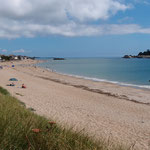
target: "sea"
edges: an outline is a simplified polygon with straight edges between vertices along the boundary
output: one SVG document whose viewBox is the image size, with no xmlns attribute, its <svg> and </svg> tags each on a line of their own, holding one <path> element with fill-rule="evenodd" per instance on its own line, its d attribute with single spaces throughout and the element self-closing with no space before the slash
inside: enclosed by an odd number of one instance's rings
<svg viewBox="0 0 150 150">
<path fill-rule="evenodd" d="M 127 59 L 123 58 L 67 58 L 64 60 L 54 60 L 51 58 L 39 58 L 42 59 L 47 60 L 46 62 L 38 64 L 38 66 L 63 74 L 65 74 L 82 78 L 99 82 L 106 81 L 104 82 L 109 82 L 117 84 L 124 86 L 131 86 L 137 88 L 145 88 L 150 89 L 150 59 L 138 58 Z"/>
</svg>

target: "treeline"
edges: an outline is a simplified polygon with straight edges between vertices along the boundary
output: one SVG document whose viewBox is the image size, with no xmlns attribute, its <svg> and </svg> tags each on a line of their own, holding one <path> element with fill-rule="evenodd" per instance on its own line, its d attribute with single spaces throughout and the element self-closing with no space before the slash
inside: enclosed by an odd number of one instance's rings
<svg viewBox="0 0 150 150">
<path fill-rule="evenodd" d="M 1 55 L 1 59 L 4 60 L 8 61 L 12 59 L 11 58 L 10 56 Z"/>
<path fill-rule="evenodd" d="M 9 56 L 5 55 L 0 55 L 0 60 L 5 61 L 18 60 L 31 59 L 35 59 L 35 57 L 31 57 L 19 55 L 7 55 Z"/>
<path fill-rule="evenodd" d="M 16 60 L 20 60 L 24 58 L 23 56 L 16 56 L 8 55 L 10 56 L 2 55 L 1 54 L 1 59 L 6 61 L 15 60 L 15 58 L 18 58 Z"/>
<path fill-rule="evenodd" d="M 141 55 L 150 55 L 150 49 L 147 49 L 147 51 L 141 52 L 139 52 L 138 56 Z"/>
</svg>

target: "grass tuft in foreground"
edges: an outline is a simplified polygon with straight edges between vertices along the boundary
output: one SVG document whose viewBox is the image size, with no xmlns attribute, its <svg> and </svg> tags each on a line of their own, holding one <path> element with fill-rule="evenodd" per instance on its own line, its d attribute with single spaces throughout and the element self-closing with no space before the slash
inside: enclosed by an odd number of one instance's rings
<svg viewBox="0 0 150 150">
<path fill-rule="evenodd" d="M 0 88 L 0 93 L 4 95 L 9 95 L 9 92 L 5 89 L 1 87 Z"/>
<path fill-rule="evenodd" d="M 22 105 L 21 105 L 19 101 L 10 95 L 6 89 L 0 88 L 0 149 L 3 150 L 111 150 L 126 150 L 121 147 L 122 146 L 118 146 L 108 145 L 110 144 L 103 141 L 99 142 L 95 141 L 85 135 L 81 133 L 75 132 L 71 130 L 61 127 L 54 122 L 50 121 L 43 117 L 39 116 L 28 110 Z"/>
</svg>

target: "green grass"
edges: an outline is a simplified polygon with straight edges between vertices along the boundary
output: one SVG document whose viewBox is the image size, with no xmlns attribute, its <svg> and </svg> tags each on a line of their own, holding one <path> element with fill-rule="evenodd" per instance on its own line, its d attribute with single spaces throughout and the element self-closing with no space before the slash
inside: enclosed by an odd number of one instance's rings
<svg viewBox="0 0 150 150">
<path fill-rule="evenodd" d="M 1 87 L 0 88 L 0 93 L 4 95 L 9 95 L 9 92 L 5 89 Z"/>
<path fill-rule="evenodd" d="M 2 88 L 0 88 L 0 150 L 126 150 L 120 146 L 114 146 L 114 144 L 110 144 L 110 143 L 103 140 L 99 141 L 95 141 L 87 136 L 85 134 L 73 131 L 69 129 L 66 129 L 56 124 L 50 124 L 46 118 L 39 116 L 27 109 L 15 98 L 11 96 L 10 95 L 8 91 Z M 40 132 L 36 133 L 31 130 L 34 129 L 40 129 Z"/>
</svg>

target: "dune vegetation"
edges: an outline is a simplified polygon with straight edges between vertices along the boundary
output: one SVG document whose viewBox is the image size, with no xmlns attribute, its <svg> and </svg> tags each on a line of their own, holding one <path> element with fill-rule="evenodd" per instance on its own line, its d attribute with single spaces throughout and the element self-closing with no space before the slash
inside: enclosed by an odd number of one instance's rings
<svg viewBox="0 0 150 150">
<path fill-rule="evenodd" d="M 10 95 L 8 91 L 2 88 L 0 88 L 0 149 L 3 150 L 124 150 L 126 149 L 121 146 L 115 146 L 107 140 L 96 141 L 85 134 L 81 132 L 73 131 L 70 129 L 66 129 L 52 121 L 40 116 L 39 116 L 30 110 L 26 108 L 24 103 L 21 102 L 15 98 Z"/>
</svg>

